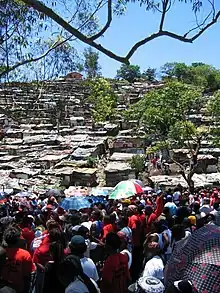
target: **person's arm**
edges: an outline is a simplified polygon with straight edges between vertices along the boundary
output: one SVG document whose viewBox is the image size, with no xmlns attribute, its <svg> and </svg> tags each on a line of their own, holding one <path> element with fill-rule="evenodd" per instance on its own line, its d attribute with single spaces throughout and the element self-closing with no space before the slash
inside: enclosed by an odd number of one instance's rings
<svg viewBox="0 0 220 293">
<path fill-rule="evenodd" d="M 161 214 L 163 210 L 164 205 L 163 200 L 163 196 L 159 196 L 158 198 L 157 196 L 156 203 L 156 210 L 154 212 L 157 217 L 159 217 Z"/>
<path fill-rule="evenodd" d="M 32 262 L 31 255 L 28 253 L 24 258 L 22 266 L 23 273 L 24 287 L 24 293 L 29 293 L 30 291 L 31 284 L 32 278 L 31 279 L 32 274 L 36 269 L 34 263 Z"/>
</svg>

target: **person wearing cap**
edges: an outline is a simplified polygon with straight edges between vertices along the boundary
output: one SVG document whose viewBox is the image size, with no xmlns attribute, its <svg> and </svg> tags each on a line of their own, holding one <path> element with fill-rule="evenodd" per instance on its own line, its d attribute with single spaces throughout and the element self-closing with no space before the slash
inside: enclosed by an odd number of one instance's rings
<svg viewBox="0 0 220 293">
<path fill-rule="evenodd" d="M 170 215 L 172 216 L 176 215 L 177 206 L 176 205 L 173 201 L 173 199 L 171 195 L 167 195 L 166 201 L 167 201 L 165 205 L 164 206 L 164 207 L 168 207 L 170 211 Z"/>
<path fill-rule="evenodd" d="M 72 237 L 69 247 L 70 247 L 71 254 L 72 254 L 79 257 L 83 271 L 88 277 L 93 279 L 96 283 L 99 279 L 99 278 L 97 270 L 93 260 L 84 256 L 85 251 L 86 253 L 87 247 L 84 237 L 83 237 L 80 235 L 76 235 Z"/>
</svg>

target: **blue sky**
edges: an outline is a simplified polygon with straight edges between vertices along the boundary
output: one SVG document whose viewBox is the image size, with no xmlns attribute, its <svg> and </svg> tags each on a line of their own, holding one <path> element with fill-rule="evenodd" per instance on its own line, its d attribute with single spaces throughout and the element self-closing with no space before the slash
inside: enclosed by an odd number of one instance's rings
<svg viewBox="0 0 220 293">
<path fill-rule="evenodd" d="M 208 30 L 198 39 L 192 44 L 185 43 L 165 37 L 151 41 L 137 51 L 131 60 L 131 64 L 138 64 L 143 70 L 149 67 L 160 68 L 164 63 L 173 61 L 189 63 L 200 61 L 214 66 L 220 69 L 220 60 L 219 56 L 220 50 L 220 22 Z M 108 32 L 99 40 L 101 44 L 118 54 L 125 55 L 133 44 L 140 39 L 152 33 L 157 31 L 160 15 L 145 11 L 143 7 L 141 8 L 136 4 L 130 4 L 125 16 L 119 17 L 115 16 Z M 184 3 L 180 4 L 178 2 L 172 11 L 168 12 L 164 29 L 173 31 L 179 33 L 183 33 L 195 25 L 195 19 L 190 6 Z M 121 64 L 100 53 L 100 60 L 103 76 L 108 77 L 114 77 Z M 106 19 L 106 11 L 101 11 L 100 18 L 102 22 Z M 207 11 L 207 7 L 204 7 L 200 14 L 201 19 Z M 218 1 L 217 8 L 220 8 L 220 1 Z M 78 46 L 83 48 L 82 43 Z"/>
</svg>

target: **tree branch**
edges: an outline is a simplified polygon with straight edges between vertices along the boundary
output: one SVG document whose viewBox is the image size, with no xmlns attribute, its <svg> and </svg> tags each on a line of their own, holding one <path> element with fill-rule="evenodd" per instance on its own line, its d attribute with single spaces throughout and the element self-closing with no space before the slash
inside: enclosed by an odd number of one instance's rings
<svg viewBox="0 0 220 293">
<path fill-rule="evenodd" d="M 108 0 L 108 14 L 107 21 L 105 25 L 100 32 L 96 34 L 89 39 L 94 40 L 102 36 L 110 26 L 110 25 L 112 21 L 112 0 Z"/>
<path fill-rule="evenodd" d="M 39 1 L 37 0 L 22 0 L 24 3 L 32 7 L 36 10 L 46 15 L 53 20 L 71 34 L 81 41 L 97 49 L 98 50 L 111 58 L 116 60 L 120 62 L 129 64 L 129 60 L 125 58 L 115 54 L 111 51 L 103 47 L 102 45 L 95 42 L 91 39 L 83 34 L 78 30 L 72 26 L 68 23 L 51 9 Z"/>
<path fill-rule="evenodd" d="M 23 65 L 29 64 L 29 63 L 38 61 L 47 56 L 50 52 L 63 44 L 69 40 L 72 36 L 70 36 L 70 37 L 60 42 L 56 41 L 45 53 L 37 57 L 28 59 L 29 60 L 24 60 L 8 68 L 2 72 L 0 72 L 0 78 L 14 70 Z"/>
<path fill-rule="evenodd" d="M 162 14 L 159 30 L 162 31 L 163 29 L 163 27 L 164 23 L 167 10 L 168 5 L 170 2 L 170 0 L 163 0 L 163 5 L 161 6 L 163 6 L 162 10 Z"/>
</svg>

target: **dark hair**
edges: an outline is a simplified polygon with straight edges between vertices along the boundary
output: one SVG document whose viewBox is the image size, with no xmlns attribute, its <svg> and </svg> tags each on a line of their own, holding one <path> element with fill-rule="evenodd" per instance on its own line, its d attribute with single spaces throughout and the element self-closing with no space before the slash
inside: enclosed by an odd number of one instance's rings
<svg viewBox="0 0 220 293">
<path fill-rule="evenodd" d="M 115 250 L 119 249 L 121 244 L 121 242 L 119 236 L 115 233 L 111 232 L 107 234 L 106 239 L 106 245 L 114 249 Z"/>
<path fill-rule="evenodd" d="M 66 287 L 73 281 L 74 281 L 75 277 L 80 276 L 82 279 L 87 288 L 90 293 L 97 293 L 95 286 L 91 281 L 89 277 L 85 274 L 84 274 L 80 261 L 79 257 L 78 257 L 74 255 L 69 255 L 71 256 L 66 257 L 62 263 L 59 266 L 57 273 L 58 278 L 59 278 L 61 283 Z"/>
<path fill-rule="evenodd" d="M 53 260 L 56 264 L 60 263 L 64 258 L 64 248 L 63 244 L 57 241 L 56 242 L 52 242 L 50 245 L 50 252 L 52 256 Z"/>
<path fill-rule="evenodd" d="M 120 218 L 120 222 L 121 226 L 126 227 L 128 226 L 129 220 L 128 216 L 121 216 Z"/>
<path fill-rule="evenodd" d="M 181 281 L 180 281 L 178 285 L 179 289 L 179 290 L 173 285 L 175 284 L 169 284 L 165 292 L 166 293 L 191 293 L 196 292 L 193 289 L 192 285 L 187 281 L 185 280 Z"/>
<path fill-rule="evenodd" d="M 219 207 L 220 205 L 220 202 L 218 201 L 213 203 L 213 207 L 216 211 Z"/>
<path fill-rule="evenodd" d="M 163 209 L 163 213 L 166 215 L 170 213 L 170 209 L 168 207 L 164 207 Z"/>
<path fill-rule="evenodd" d="M 185 230 L 183 225 L 179 224 L 175 224 L 172 228 L 171 231 L 172 229 L 172 243 L 173 241 L 173 240 L 177 240 L 177 241 L 182 239 L 183 238 L 185 234 Z"/>
<path fill-rule="evenodd" d="M 4 243 L 5 241 L 7 245 L 15 245 L 18 241 L 20 237 L 21 233 L 19 229 L 17 227 L 13 226 L 9 226 L 5 231 L 3 235 L 3 237 Z"/>
</svg>

